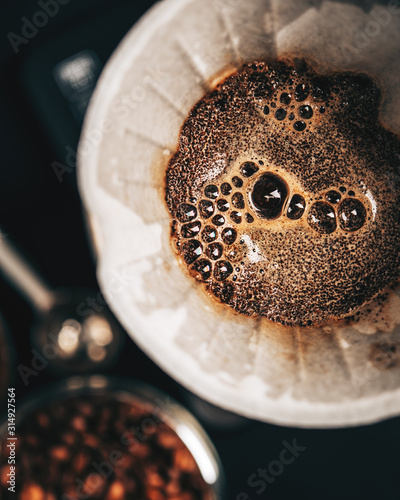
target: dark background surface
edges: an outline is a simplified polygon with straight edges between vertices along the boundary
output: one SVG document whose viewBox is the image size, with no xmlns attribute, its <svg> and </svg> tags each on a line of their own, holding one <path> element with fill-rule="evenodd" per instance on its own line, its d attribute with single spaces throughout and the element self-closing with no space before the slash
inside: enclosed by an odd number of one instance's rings
<svg viewBox="0 0 400 500">
<path fill-rule="evenodd" d="M 97 288 L 95 269 L 84 227 L 80 202 L 73 171 L 64 175 L 63 182 L 59 181 L 52 167 L 54 161 L 65 163 L 67 145 L 76 150 L 81 121 L 71 110 L 52 77 L 54 67 L 61 61 L 83 50 L 93 51 L 100 63 L 104 64 L 122 37 L 152 2 L 119 0 L 71 0 L 27 43 L 19 46 L 16 54 L 7 36 L 10 32 L 21 34 L 23 15 L 30 19 L 41 9 L 35 0 L 2 0 L 0 11 L 0 142 L 1 147 L 0 190 L 0 226 L 54 287 L 74 287 Z M 226 473 L 229 499 L 359 499 L 372 498 L 388 500 L 400 499 L 399 466 L 400 419 L 392 419 L 381 423 L 358 428 L 334 430 L 308 430 L 282 427 L 243 420 L 236 428 L 218 429 L 209 424 L 204 424 L 220 454 Z M 30 330 L 34 317 L 29 306 L 0 275 L 0 308 L 18 347 L 17 364 L 29 365 L 31 359 Z M 157 367 L 127 337 L 125 348 L 117 365 L 111 369 L 111 373 L 138 378 L 161 388 L 182 401 L 188 402 L 188 394 Z M 248 485 L 248 478 L 278 458 L 285 440 L 292 444 L 293 439 L 306 450 L 270 484 L 257 483 L 257 487 Z M 18 399 L 56 378 L 45 369 L 25 387 L 15 369 L 15 381 Z"/>
</svg>

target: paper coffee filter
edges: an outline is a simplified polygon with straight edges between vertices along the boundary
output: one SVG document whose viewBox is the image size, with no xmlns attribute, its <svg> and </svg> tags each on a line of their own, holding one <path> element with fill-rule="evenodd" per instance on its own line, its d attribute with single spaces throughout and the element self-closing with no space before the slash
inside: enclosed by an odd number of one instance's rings
<svg viewBox="0 0 400 500">
<path fill-rule="evenodd" d="M 400 367 L 395 359 L 385 364 L 385 357 L 399 352 L 400 297 L 393 292 L 386 306 L 384 321 L 372 328 L 369 322 L 352 327 L 315 329 L 286 329 L 265 320 L 243 317 L 226 307 L 215 305 L 196 282 L 188 277 L 174 255 L 169 240 L 171 220 L 164 201 L 163 181 L 169 160 L 176 149 L 180 128 L 193 105 L 218 81 L 247 60 L 290 53 L 311 58 L 324 70 L 330 67 L 367 72 L 381 79 L 386 90 L 382 116 L 385 123 L 400 132 L 400 96 L 398 90 L 400 66 L 395 56 L 400 46 L 400 14 L 391 14 L 384 6 L 372 7 L 390 14 L 390 22 L 375 36 L 369 36 L 367 46 L 361 50 L 354 46 L 354 33 L 364 30 L 368 22 L 376 21 L 372 13 L 349 2 L 232 0 L 165 0 L 151 9 L 124 39 L 107 65 L 92 99 L 79 147 L 79 182 L 97 253 L 99 282 L 109 304 L 135 342 L 168 373 L 198 395 L 221 407 L 249 417 L 280 424 L 314 427 L 357 425 L 400 414 Z M 377 365 L 376 356 L 382 344 L 395 347 L 391 352 L 384 350 Z M 348 59 L 348 47 L 356 49 Z"/>
</svg>

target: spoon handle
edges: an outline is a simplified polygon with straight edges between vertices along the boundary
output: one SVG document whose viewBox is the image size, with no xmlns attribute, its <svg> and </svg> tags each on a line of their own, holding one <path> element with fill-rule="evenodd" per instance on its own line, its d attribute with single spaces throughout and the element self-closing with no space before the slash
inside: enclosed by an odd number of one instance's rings
<svg viewBox="0 0 400 500">
<path fill-rule="evenodd" d="M 47 286 L 36 272 L 19 253 L 12 244 L 7 241 L 8 237 L 0 230 L 0 269 L 4 275 L 8 278 L 13 287 L 23 294 L 33 307 L 42 313 L 48 312 L 54 304 L 56 297 L 55 293 Z"/>
</svg>

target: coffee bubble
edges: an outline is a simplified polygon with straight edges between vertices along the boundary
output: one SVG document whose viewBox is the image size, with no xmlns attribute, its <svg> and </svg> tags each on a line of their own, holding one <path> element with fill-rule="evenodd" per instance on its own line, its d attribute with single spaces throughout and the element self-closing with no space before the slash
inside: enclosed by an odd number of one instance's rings
<svg viewBox="0 0 400 500">
<path fill-rule="evenodd" d="M 202 240 L 206 243 L 209 243 L 215 241 L 217 238 L 217 232 L 215 228 L 211 226 L 206 226 L 203 231 L 201 235 Z"/>
<path fill-rule="evenodd" d="M 306 123 L 303 121 L 296 121 L 293 126 L 294 130 L 298 131 L 296 132 L 301 132 L 305 130 L 306 128 Z"/>
<path fill-rule="evenodd" d="M 206 251 L 206 255 L 212 260 L 218 260 L 222 257 L 223 253 L 223 248 L 222 244 L 218 243 L 212 243 L 207 247 Z"/>
<path fill-rule="evenodd" d="M 366 221 L 367 215 L 364 205 L 360 201 L 356 199 L 352 199 L 348 198 L 348 199 L 343 200 L 338 209 L 339 221 L 341 228 L 346 231 L 353 232 L 358 230 L 364 225 Z"/>
<path fill-rule="evenodd" d="M 223 195 L 228 196 L 232 192 L 232 188 L 230 184 L 225 182 L 221 186 L 221 191 Z"/>
<path fill-rule="evenodd" d="M 254 218 L 251 214 L 247 213 L 245 215 L 245 219 L 248 224 L 252 224 L 254 222 Z"/>
<path fill-rule="evenodd" d="M 225 261 L 226 262 L 218 262 L 215 266 L 214 274 L 215 278 L 219 281 L 223 281 L 227 279 L 233 272 L 233 268 L 231 264 L 230 263 Z"/>
<path fill-rule="evenodd" d="M 224 225 L 225 223 L 225 219 L 223 215 L 219 214 L 215 216 L 214 216 L 212 220 L 212 222 L 215 226 L 219 227 Z"/>
<path fill-rule="evenodd" d="M 245 207 L 245 203 L 243 195 L 239 192 L 232 194 L 232 204 L 235 208 L 240 209 L 244 209 Z"/>
<path fill-rule="evenodd" d="M 323 77 L 317 77 L 313 79 L 312 86 L 312 92 L 311 94 L 315 101 L 325 101 L 329 98 L 330 94 L 330 82 L 328 77 L 321 76 Z"/>
<path fill-rule="evenodd" d="M 233 222 L 237 224 L 241 224 L 242 220 L 242 213 L 237 211 L 232 211 L 230 214 L 230 218 Z"/>
<path fill-rule="evenodd" d="M 192 205 L 184 203 L 182 203 L 178 208 L 176 216 L 179 221 L 182 222 L 188 222 L 196 218 L 197 216 L 197 212 L 196 208 Z"/>
<path fill-rule="evenodd" d="M 322 202 L 316 202 L 311 208 L 308 217 L 308 222 L 310 227 L 322 234 L 329 234 L 335 231 L 337 226 L 336 219 L 336 215 L 334 210 L 328 203 Z"/>
<path fill-rule="evenodd" d="M 284 120 L 285 119 L 287 115 L 287 111 L 285 109 L 281 108 L 279 108 L 275 113 L 275 118 L 280 121 Z"/>
<path fill-rule="evenodd" d="M 259 167 L 253 162 L 246 162 L 241 166 L 240 170 L 241 174 L 245 177 L 248 178 L 252 176 L 259 171 Z"/>
<path fill-rule="evenodd" d="M 236 241 L 237 237 L 237 232 L 235 229 L 228 227 L 229 228 L 225 228 L 222 233 L 222 238 L 223 242 L 227 245 L 231 245 Z"/>
<path fill-rule="evenodd" d="M 214 185 L 210 185 L 205 188 L 205 196 L 213 200 L 215 200 L 218 198 L 219 192 L 218 187 Z"/>
<path fill-rule="evenodd" d="M 239 177 L 236 176 L 232 178 L 232 184 L 237 188 L 241 188 L 243 185 L 243 180 Z"/>
<path fill-rule="evenodd" d="M 338 204 L 341 199 L 341 195 L 339 192 L 332 190 L 326 194 L 326 199 L 329 203 L 334 204 Z"/>
<path fill-rule="evenodd" d="M 199 204 L 199 213 L 201 218 L 206 219 L 210 218 L 214 213 L 214 206 L 212 202 L 207 200 L 201 200 Z"/>
<path fill-rule="evenodd" d="M 303 84 L 298 84 L 295 89 L 295 97 L 296 101 L 300 102 L 305 100 L 308 96 L 310 91 L 309 92 L 309 88 L 308 84 L 301 83 Z"/>
<path fill-rule="evenodd" d="M 289 219 L 295 220 L 299 219 L 303 216 L 306 207 L 304 198 L 300 195 L 296 194 L 292 197 L 287 211 L 287 215 Z"/>
<path fill-rule="evenodd" d="M 225 199 L 221 199 L 217 201 L 217 207 L 220 212 L 225 212 L 229 210 L 230 206 L 229 202 Z"/>
<path fill-rule="evenodd" d="M 194 238 L 199 235 L 201 228 L 201 222 L 197 221 L 190 223 L 182 226 L 182 234 L 183 238 L 188 238 L 186 239 Z"/>
<path fill-rule="evenodd" d="M 201 280 L 204 281 L 208 280 L 210 278 L 212 274 L 212 266 L 211 262 L 206 259 L 200 259 L 193 265 L 192 270 L 195 271 L 196 278 Z"/>
<path fill-rule="evenodd" d="M 266 173 L 259 178 L 253 188 L 250 195 L 251 202 L 253 205 L 258 216 L 267 219 L 274 219 L 280 216 L 287 197 L 288 191 L 287 186 L 283 179 L 276 175 L 271 173 Z"/>
<path fill-rule="evenodd" d="M 307 105 L 303 105 L 299 107 L 298 112 L 299 116 L 304 119 L 311 119 L 313 115 L 313 110 L 311 106 Z"/>
<path fill-rule="evenodd" d="M 289 105 L 291 102 L 291 95 L 289 93 L 285 92 L 283 92 L 280 97 L 280 101 L 282 104 Z"/>
<path fill-rule="evenodd" d="M 203 251 L 203 247 L 202 247 L 201 243 L 196 240 L 190 240 L 189 242 L 185 242 L 182 246 L 182 254 L 184 259 L 187 264 L 191 264 L 202 255 Z"/>
</svg>

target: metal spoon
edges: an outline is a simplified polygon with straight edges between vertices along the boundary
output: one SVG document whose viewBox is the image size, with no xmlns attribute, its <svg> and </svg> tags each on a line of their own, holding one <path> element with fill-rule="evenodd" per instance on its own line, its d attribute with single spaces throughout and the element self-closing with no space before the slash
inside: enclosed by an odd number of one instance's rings
<svg viewBox="0 0 400 500">
<path fill-rule="evenodd" d="M 84 373 L 104 369 L 114 363 L 118 357 L 124 341 L 125 335 L 108 308 L 100 292 L 94 290 L 76 289 L 61 289 L 53 290 L 25 260 L 0 230 L 0 269 L 14 288 L 18 290 L 27 300 L 38 315 L 32 329 L 32 344 L 38 354 L 41 363 L 58 372 L 71 373 Z"/>
</svg>

